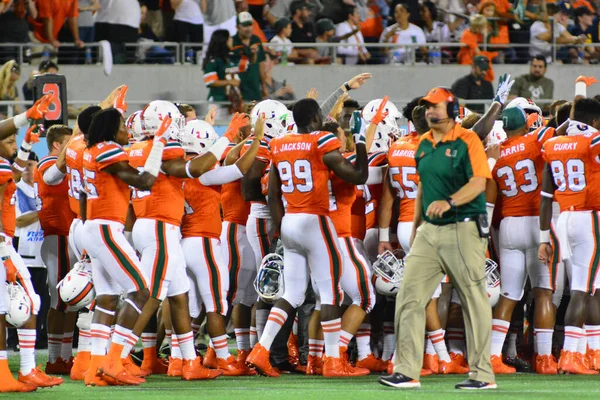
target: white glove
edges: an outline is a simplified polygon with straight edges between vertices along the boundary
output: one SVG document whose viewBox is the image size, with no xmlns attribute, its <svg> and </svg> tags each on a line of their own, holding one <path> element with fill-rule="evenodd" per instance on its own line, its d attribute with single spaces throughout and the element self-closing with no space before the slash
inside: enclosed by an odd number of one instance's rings
<svg viewBox="0 0 600 400">
<path fill-rule="evenodd" d="M 515 81 L 511 79 L 511 74 L 505 73 L 500 77 L 497 90 L 494 99 L 494 101 L 498 102 L 502 105 L 504 105 L 509 95 L 511 88 Z"/>
</svg>

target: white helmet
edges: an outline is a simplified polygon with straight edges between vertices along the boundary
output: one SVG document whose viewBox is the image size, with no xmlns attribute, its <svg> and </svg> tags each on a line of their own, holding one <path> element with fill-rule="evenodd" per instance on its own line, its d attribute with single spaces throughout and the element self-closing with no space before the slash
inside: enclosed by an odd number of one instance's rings
<svg viewBox="0 0 600 400">
<path fill-rule="evenodd" d="M 251 123 L 253 127 L 260 115 L 264 115 L 265 121 L 265 130 L 264 134 L 267 140 L 277 137 L 284 136 L 287 132 L 289 123 L 293 122 L 293 117 L 290 118 L 292 112 L 282 103 L 275 100 L 267 99 L 255 105 L 251 112 Z"/>
<path fill-rule="evenodd" d="M 32 301 L 24 288 L 19 283 L 8 283 L 7 288 L 9 296 L 9 309 L 6 315 L 6 322 L 15 327 L 18 328 L 22 327 L 30 318 L 32 309 Z"/>
<path fill-rule="evenodd" d="M 395 296 L 398 291 L 401 282 L 403 278 L 404 261 L 401 257 L 401 251 L 397 250 L 393 252 L 387 250 L 378 256 L 372 266 L 373 272 L 372 282 L 377 292 L 383 295 L 390 296 Z"/>
<path fill-rule="evenodd" d="M 201 120 L 192 120 L 187 123 L 181 135 L 180 141 L 184 149 L 188 153 L 204 154 L 219 138 L 212 125 L 205 121 Z"/>
<path fill-rule="evenodd" d="M 256 278 L 254 282 L 254 286 L 257 293 L 262 300 L 267 303 L 273 303 L 283 296 L 285 289 L 283 275 L 283 258 L 278 254 L 274 253 L 270 253 L 263 258 Z"/>
<path fill-rule="evenodd" d="M 501 288 L 500 287 L 500 277 L 498 269 L 498 264 L 494 261 L 488 258 L 486 261 L 486 268 L 485 272 L 486 280 L 486 288 L 488 295 L 488 300 L 491 307 L 494 307 L 499 300 Z"/>
<path fill-rule="evenodd" d="M 125 123 L 126 128 L 128 132 L 129 140 L 130 143 L 133 143 L 141 141 L 143 137 L 142 131 L 141 120 L 141 116 L 142 110 L 139 110 L 131 114 L 130 114 Z"/>
<path fill-rule="evenodd" d="M 398 125 L 398 120 L 401 116 L 401 115 L 398 109 L 391 101 L 386 102 L 385 110 L 389 113 L 380 124 L 378 124 L 374 138 L 373 143 L 369 152 L 382 151 L 387 152 L 389 148 L 391 138 L 399 137 L 400 133 Z M 369 102 L 362 110 L 362 117 L 368 124 L 376 113 L 383 99 L 376 99 Z"/>
<path fill-rule="evenodd" d="M 149 136 L 153 136 L 161 125 L 164 118 L 169 115 L 172 120 L 172 126 L 175 131 L 170 134 L 171 138 L 178 140 L 185 126 L 185 118 L 174 104 L 168 101 L 156 100 L 148 104 L 141 112 L 141 127 L 142 135 Z"/>
<path fill-rule="evenodd" d="M 68 305 L 70 311 L 75 311 L 87 306 L 95 299 L 95 291 L 90 270 L 91 262 L 88 260 L 81 260 L 74 265 L 73 269 L 61 280 L 57 286 L 60 296 L 64 303 Z"/>
<path fill-rule="evenodd" d="M 509 102 L 506 108 L 514 107 L 518 107 L 525 111 L 527 115 L 535 113 L 538 115 L 536 121 L 528 125 L 529 130 L 532 131 L 543 126 L 543 121 L 542 110 L 530 99 L 522 97 L 517 97 L 510 102 Z"/>
</svg>

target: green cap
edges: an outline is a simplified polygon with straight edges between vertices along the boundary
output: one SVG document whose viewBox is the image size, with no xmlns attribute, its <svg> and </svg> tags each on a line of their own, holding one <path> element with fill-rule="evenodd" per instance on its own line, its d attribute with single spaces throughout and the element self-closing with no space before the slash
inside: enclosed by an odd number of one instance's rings
<svg viewBox="0 0 600 400">
<path fill-rule="evenodd" d="M 517 107 L 512 107 L 508 108 L 505 108 L 502 113 L 503 129 L 506 131 L 514 131 L 524 127 L 527 123 L 527 118 L 525 112 L 521 108 Z"/>
<path fill-rule="evenodd" d="M 490 67 L 488 58 L 484 56 L 478 55 L 480 56 L 475 56 L 473 60 L 473 65 L 477 66 L 483 71 L 487 71 Z"/>
<path fill-rule="evenodd" d="M 318 33 L 320 35 L 331 30 L 335 30 L 335 26 L 332 20 L 328 18 L 323 18 L 318 20 L 316 24 Z"/>
</svg>

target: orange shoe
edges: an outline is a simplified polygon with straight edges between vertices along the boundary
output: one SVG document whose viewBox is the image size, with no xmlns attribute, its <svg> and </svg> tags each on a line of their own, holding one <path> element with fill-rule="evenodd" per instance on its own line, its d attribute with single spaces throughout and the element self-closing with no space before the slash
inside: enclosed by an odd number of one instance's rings
<svg viewBox="0 0 600 400">
<path fill-rule="evenodd" d="M 244 376 L 253 376 L 257 375 L 257 373 L 254 369 L 250 368 L 246 365 L 246 359 L 248 355 L 251 352 L 248 350 L 238 350 L 237 356 L 236 360 L 239 367 L 244 369 Z"/>
<path fill-rule="evenodd" d="M 65 360 L 61 358 L 57 358 L 57 360 L 53 363 L 48 361 L 46 365 L 45 370 L 46 374 L 57 375 L 70 375 L 70 367 Z"/>
<path fill-rule="evenodd" d="M 388 365 L 387 366 L 387 371 L 386 371 L 388 375 L 392 375 L 394 372 L 394 364 L 392 360 L 387 361 Z"/>
<path fill-rule="evenodd" d="M 439 374 L 465 374 L 469 372 L 469 368 L 463 366 L 462 363 L 464 361 L 464 357 L 459 354 L 454 354 L 453 358 L 451 354 L 451 360 L 449 363 L 442 360 L 437 361 L 439 366 L 438 371 Z"/>
<path fill-rule="evenodd" d="M 536 355 L 535 371 L 536 373 L 546 375 L 556 375 L 558 372 L 558 367 L 557 363 L 555 359 L 552 355 Z"/>
<path fill-rule="evenodd" d="M 270 362 L 270 351 L 268 350 L 260 344 L 256 344 L 256 345 L 253 349 L 248 356 L 246 360 L 246 364 L 250 367 L 254 368 L 259 374 L 271 377 L 278 377 L 281 375 L 276 371 L 275 371 Z"/>
<path fill-rule="evenodd" d="M 494 374 L 498 375 L 499 374 L 512 374 L 516 373 L 516 368 L 509 366 L 505 364 L 504 363 L 501 356 L 493 355 L 491 357 L 491 362 Z"/>
<path fill-rule="evenodd" d="M 131 375 L 136 377 L 140 377 L 142 378 L 146 376 L 148 376 L 144 374 L 148 371 L 143 370 L 134 363 L 130 355 L 129 354 L 126 358 L 122 358 L 121 361 L 126 371 Z"/>
<path fill-rule="evenodd" d="M 31 370 L 30 374 L 23 375 L 19 371 L 18 377 L 18 381 L 24 383 L 30 384 L 39 387 L 50 387 L 57 386 L 63 383 L 65 381 L 61 378 L 57 378 L 49 376 L 43 371 L 40 369 L 40 365 L 36 368 Z"/>
<path fill-rule="evenodd" d="M 363 359 L 356 362 L 356 367 L 365 368 L 372 372 L 382 372 L 386 371 L 387 367 L 387 363 L 376 357 L 371 352 L 367 357 Z"/>
<path fill-rule="evenodd" d="M 598 374 L 598 371 L 589 370 L 584 367 L 582 360 L 579 360 L 576 352 L 562 350 L 558 364 L 558 373 L 567 373 L 587 375 L 591 375 Z"/>
<path fill-rule="evenodd" d="M 227 359 L 217 358 L 217 364 L 218 370 L 222 371 L 224 376 L 240 376 L 244 375 L 244 368 L 240 367 L 232 354 Z"/>
<path fill-rule="evenodd" d="M 577 361 L 582 368 L 586 371 L 587 371 L 586 374 L 592 375 L 600 373 L 590 368 L 590 360 L 585 356 L 587 355 L 577 352 L 575 355 Z M 594 373 L 590 373 L 590 371 L 592 372 Z"/>
<path fill-rule="evenodd" d="M 299 365 L 299 354 L 300 356 L 298 345 L 298 336 L 293 334 L 290 334 L 289 338 L 287 343 L 288 357 L 287 359 L 290 364 L 295 367 L 295 366 Z"/>
<path fill-rule="evenodd" d="M 451 352 L 449 354 L 451 358 L 452 361 L 457 363 L 462 366 L 468 368 L 468 363 L 463 354 Z"/>
<path fill-rule="evenodd" d="M 218 370 L 208 369 L 202 365 L 200 357 L 195 358 L 197 359 L 191 360 L 182 360 L 182 370 L 181 374 L 182 380 L 207 380 L 214 379 L 222 375 L 224 371 Z"/>
<path fill-rule="evenodd" d="M 21 382 L 15 379 L 12 374 L 9 368 L 8 360 L 4 359 L 5 360 L 0 360 L 0 393 L 21 392 L 31 392 L 36 390 L 37 386 Z"/>
<path fill-rule="evenodd" d="M 322 357 L 308 355 L 306 369 L 306 374 L 309 375 L 322 375 L 322 368 L 323 366 Z"/>
<path fill-rule="evenodd" d="M 323 364 L 323 376 L 328 378 L 343 377 L 349 377 L 364 376 L 369 374 L 371 372 L 369 370 L 360 368 L 354 368 L 342 357 L 335 358 L 333 357 L 325 357 Z"/>
<path fill-rule="evenodd" d="M 180 377 L 182 376 L 183 368 L 183 360 L 179 358 L 176 359 L 171 357 L 169 359 L 169 364 L 167 374 L 167 376 L 174 377 Z"/>
<path fill-rule="evenodd" d="M 432 355 L 430 354 L 426 354 L 424 355 L 423 364 L 423 369 L 427 369 L 431 371 L 432 371 L 433 374 L 437 374 L 439 370 L 439 359 L 437 354 Z"/>
<path fill-rule="evenodd" d="M 306 374 L 307 369 L 307 365 L 297 365 L 295 368 L 295 372 L 302 374 Z"/>
<path fill-rule="evenodd" d="M 588 350 L 586 355 L 589 361 L 589 368 L 593 370 L 600 371 L 600 350 Z"/>
<path fill-rule="evenodd" d="M 108 386 L 108 383 L 102 379 L 101 374 L 98 373 L 98 367 L 104 360 L 105 356 L 99 356 L 91 355 L 88 370 L 84 374 L 84 384 L 87 386 Z"/>
<path fill-rule="evenodd" d="M 73 381 L 80 381 L 84 380 L 84 376 L 86 371 L 88 370 L 91 356 L 91 352 L 87 351 L 78 352 L 74 360 L 73 366 L 70 372 L 70 379 Z"/>
<path fill-rule="evenodd" d="M 107 376 L 119 382 L 130 385 L 138 385 L 145 382 L 145 379 L 136 377 L 128 373 L 125 369 L 122 363 L 120 358 L 113 358 L 110 353 L 104 359 L 100 365 L 99 363 L 98 370 L 104 375 L 102 376 Z M 118 346 L 113 343 L 111 346 Z"/>
<path fill-rule="evenodd" d="M 143 376 L 148 376 L 152 374 L 159 375 L 163 375 L 167 374 L 168 370 L 168 366 L 163 363 L 160 358 L 157 357 L 156 347 L 151 347 L 143 349 L 143 361 L 140 367 L 143 373 Z"/>
<path fill-rule="evenodd" d="M 420 375 L 421 377 L 426 376 L 432 375 L 434 373 L 431 370 L 422 368 L 420 372 Z"/>
<path fill-rule="evenodd" d="M 214 348 L 213 348 L 209 346 L 205 354 L 203 361 L 203 366 L 207 368 L 214 369 L 218 369 L 216 352 L 215 352 Z"/>
</svg>

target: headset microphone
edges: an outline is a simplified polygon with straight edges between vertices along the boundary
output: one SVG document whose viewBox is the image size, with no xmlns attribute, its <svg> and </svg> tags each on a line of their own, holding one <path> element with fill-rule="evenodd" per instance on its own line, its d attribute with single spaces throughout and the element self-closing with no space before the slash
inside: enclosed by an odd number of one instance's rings
<svg viewBox="0 0 600 400">
<path fill-rule="evenodd" d="M 443 119 L 435 118 L 430 118 L 430 122 L 434 124 L 435 124 L 448 120 L 452 119 L 450 118 L 441 118 Z"/>
</svg>

